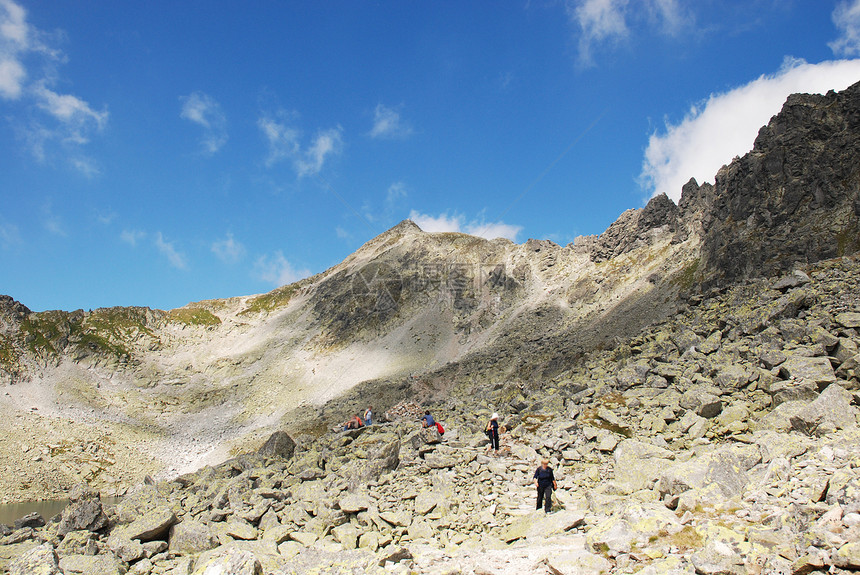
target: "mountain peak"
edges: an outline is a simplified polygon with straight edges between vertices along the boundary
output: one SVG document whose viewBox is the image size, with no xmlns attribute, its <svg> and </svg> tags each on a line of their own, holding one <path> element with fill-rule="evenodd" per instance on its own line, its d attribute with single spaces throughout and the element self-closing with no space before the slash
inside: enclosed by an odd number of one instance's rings
<svg viewBox="0 0 860 575">
<path fill-rule="evenodd" d="M 388 231 L 397 232 L 402 234 L 417 233 L 423 233 L 423 231 L 413 220 L 409 219 L 405 219 L 392 228 Z"/>
</svg>

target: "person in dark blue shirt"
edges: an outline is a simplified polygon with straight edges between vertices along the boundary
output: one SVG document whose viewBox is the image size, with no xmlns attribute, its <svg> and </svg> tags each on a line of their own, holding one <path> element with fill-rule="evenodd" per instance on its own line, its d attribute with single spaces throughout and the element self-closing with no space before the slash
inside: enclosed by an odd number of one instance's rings
<svg viewBox="0 0 860 575">
<path fill-rule="evenodd" d="M 557 489 L 557 485 L 552 468 L 549 467 L 549 461 L 546 459 L 542 459 L 541 464 L 537 469 L 534 474 L 535 485 L 537 489 L 537 502 L 536 509 L 540 510 L 543 502 L 545 513 L 549 513 L 551 509 L 552 492 Z"/>
<path fill-rule="evenodd" d="M 424 415 L 421 419 L 422 423 L 422 427 L 427 428 L 435 425 L 435 421 L 428 409 Z"/>
<path fill-rule="evenodd" d="M 499 446 L 499 432 L 498 415 L 497 413 L 493 413 L 486 429 L 486 432 L 490 441 L 489 449 L 494 449 L 494 454 L 498 454 Z"/>
</svg>

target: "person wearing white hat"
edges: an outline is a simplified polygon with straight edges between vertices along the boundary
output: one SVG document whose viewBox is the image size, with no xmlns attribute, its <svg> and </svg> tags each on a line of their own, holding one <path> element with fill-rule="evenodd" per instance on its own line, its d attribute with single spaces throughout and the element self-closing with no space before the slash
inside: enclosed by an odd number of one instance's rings
<svg viewBox="0 0 860 575">
<path fill-rule="evenodd" d="M 496 454 L 498 454 L 499 446 L 499 435 L 498 428 L 499 430 L 498 417 L 499 417 L 497 413 L 493 413 L 487 426 L 486 430 L 490 443 L 488 449 L 493 449 Z"/>
</svg>

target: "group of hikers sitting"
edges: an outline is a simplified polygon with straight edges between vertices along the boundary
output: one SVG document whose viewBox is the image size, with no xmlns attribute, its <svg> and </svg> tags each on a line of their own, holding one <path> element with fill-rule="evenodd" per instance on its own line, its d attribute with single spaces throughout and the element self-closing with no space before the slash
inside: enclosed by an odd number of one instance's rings
<svg viewBox="0 0 860 575">
<path fill-rule="evenodd" d="M 354 429 L 358 429 L 362 427 L 371 425 L 373 416 L 372 413 L 372 406 L 368 406 L 363 415 L 363 416 L 356 415 L 342 424 L 343 431 Z"/>
</svg>

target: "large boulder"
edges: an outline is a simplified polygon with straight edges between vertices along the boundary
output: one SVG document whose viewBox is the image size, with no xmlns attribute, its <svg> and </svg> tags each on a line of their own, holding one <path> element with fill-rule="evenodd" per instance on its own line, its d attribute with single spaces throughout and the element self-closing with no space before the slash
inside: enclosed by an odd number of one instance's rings
<svg viewBox="0 0 860 575">
<path fill-rule="evenodd" d="M 501 531 L 500 538 L 507 543 L 520 539 L 533 539 L 542 541 L 548 537 L 566 532 L 583 524 L 585 519 L 585 514 L 577 509 L 566 509 L 548 515 L 539 510 L 519 517 Z"/>
<path fill-rule="evenodd" d="M 258 450 L 257 454 L 262 457 L 268 458 L 287 459 L 291 458 L 294 453 L 296 446 L 295 442 L 285 431 L 275 431 L 268 439 Z"/>
<path fill-rule="evenodd" d="M 230 546 L 223 549 L 219 548 L 209 552 L 208 556 L 202 557 L 196 566 L 193 575 L 212 575 L 216 574 L 245 575 L 262 575 L 263 571 L 260 561 L 253 553 Z"/>
<path fill-rule="evenodd" d="M 81 484 L 72 489 L 69 495 L 70 503 L 63 511 L 57 533 L 61 537 L 72 531 L 78 531 L 83 530 L 95 532 L 105 528 L 109 521 L 103 510 L 99 497 L 99 493 L 91 489 L 85 484 Z"/>
<path fill-rule="evenodd" d="M 105 554 L 96 556 L 78 555 L 71 555 L 60 558 L 59 565 L 61 572 L 67 575 L 81 574 L 82 575 L 123 575 L 128 571 L 123 562 L 113 554 Z"/>
<path fill-rule="evenodd" d="M 659 478 L 661 473 L 671 462 L 675 457 L 674 453 L 666 449 L 647 443 L 630 439 L 621 442 L 616 449 L 614 454 L 615 464 L 615 481 L 631 492 L 651 487 Z"/>
<path fill-rule="evenodd" d="M 12 562 L 9 566 L 9 575 L 59 575 L 61 572 L 59 566 L 57 553 L 53 547 L 48 543 L 37 546 L 31 549 Z"/>
<path fill-rule="evenodd" d="M 840 429 L 850 428 L 856 426 L 856 409 L 851 404 L 853 400 L 852 394 L 836 384 L 831 384 L 813 401 L 806 406 L 795 415 L 789 418 L 793 429 L 809 435 L 821 436 L 826 435 Z"/>
<path fill-rule="evenodd" d="M 780 374 L 785 378 L 812 382 L 822 388 L 836 381 L 836 376 L 829 360 L 824 357 L 807 357 L 796 355 L 790 355 L 780 366 Z"/>
<path fill-rule="evenodd" d="M 675 463 L 663 471 L 657 484 L 661 495 L 677 495 L 692 489 L 700 489 L 715 484 L 725 498 L 740 496 L 749 480 L 746 471 L 762 460 L 758 447 L 751 446 L 741 448 L 729 447 L 718 449 L 693 458 L 688 461 Z"/>
<path fill-rule="evenodd" d="M 126 526 L 120 528 L 121 535 L 130 539 L 136 539 L 142 542 L 160 539 L 165 539 L 171 526 L 177 522 L 177 517 L 167 506 L 156 508 L 148 511 Z"/>
<path fill-rule="evenodd" d="M 169 536 L 169 542 L 168 551 L 176 555 L 191 555 L 212 549 L 218 546 L 218 539 L 209 526 L 199 521 L 192 519 L 185 519 L 181 522 L 170 527 Z"/>
</svg>

